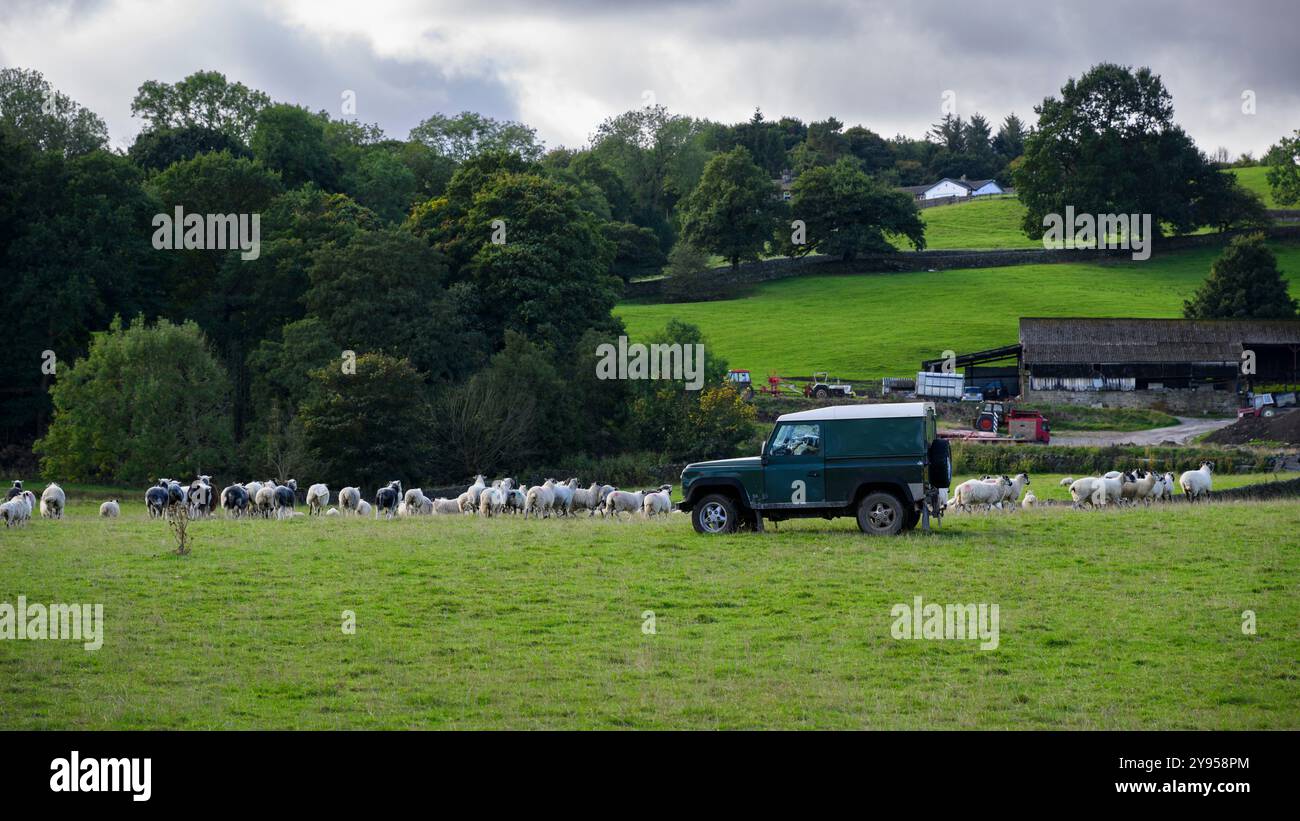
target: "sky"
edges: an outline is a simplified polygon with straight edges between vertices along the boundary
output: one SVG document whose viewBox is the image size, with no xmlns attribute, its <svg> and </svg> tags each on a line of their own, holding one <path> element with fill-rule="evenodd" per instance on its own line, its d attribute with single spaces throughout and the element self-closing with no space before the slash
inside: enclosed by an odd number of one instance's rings
<svg viewBox="0 0 1300 821">
<path fill-rule="evenodd" d="M 1162 77 L 1173 98 L 1176 119 L 1204 151 L 1261 152 L 1300 126 L 1300 1 L 1242 0 L 1233 3 L 1165 0 L 1092 0 L 1088 3 L 1009 0 L 848 0 L 689 2 L 682 0 L 560 0 L 464 0 L 457 2 L 395 0 L 223 0 L 208 3 L 161 0 L 0 0 L 0 65 L 38 69 L 58 89 L 106 119 L 114 147 L 126 148 L 142 125 L 130 112 L 130 101 L 143 80 L 174 82 L 197 70 L 216 70 L 274 98 L 341 116 L 345 92 L 355 93 L 356 119 L 377 123 L 398 139 L 432 113 L 468 110 L 529 124 L 548 147 L 586 145 L 603 119 L 654 101 L 674 112 L 728 123 L 745 120 L 758 106 L 770 120 L 789 114 L 810 122 L 834 115 L 848 126 L 861 124 L 887 137 L 900 133 L 919 138 L 942 116 L 945 99 L 965 118 L 976 111 L 997 122 L 1011 111 L 1032 122 L 1033 106 L 1099 61 L 1148 66 Z"/>
</svg>

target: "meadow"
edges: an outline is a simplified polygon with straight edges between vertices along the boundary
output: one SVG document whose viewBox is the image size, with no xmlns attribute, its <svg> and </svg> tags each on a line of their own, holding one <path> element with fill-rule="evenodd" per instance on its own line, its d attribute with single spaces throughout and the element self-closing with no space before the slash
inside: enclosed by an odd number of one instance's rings
<svg viewBox="0 0 1300 821">
<path fill-rule="evenodd" d="M 1200 248 L 1152 256 L 1148 261 L 1042 264 L 976 269 L 791 278 L 760 284 L 743 296 L 728 300 L 678 304 L 623 303 L 616 308 L 634 342 L 658 331 L 672 318 L 699 325 L 713 350 L 735 368 L 749 368 L 760 381 L 772 370 L 784 375 L 807 376 L 818 370 L 830 370 L 835 377 L 853 379 L 912 375 L 924 359 L 937 358 L 945 348 L 961 353 L 1008 345 L 1018 340 L 1018 319 L 1023 316 L 1083 316 L 1180 317 L 1183 303 L 1203 281 L 1219 248 Z M 1274 243 L 1280 269 L 1290 278 L 1292 294 L 1300 294 L 1300 243 Z"/>
<path fill-rule="evenodd" d="M 1243 187 L 1257 194 L 1263 199 L 1266 208 L 1272 209 L 1293 208 L 1298 207 L 1294 205 L 1283 206 L 1275 200 L 1267 180 L 1268 167 L 1263 166 L 1248 167 L 1228 169 L 1225 173 L 1232 173 Z"/>
<path fill-rule="evenodd" d="M 206 521 L 196 522 L 193 554 L 178 558 L 164 523 L 146 520 L 134 501 L 119 521 L 94 518 L 97 497 L 73 502 L 66 521 L 35 521 L 23 530 L 0 531 L 0 601 L 102 602 L 106 621 L 104 645 L 95 653 L 66 641 L 0 641 L 0 728 L 80 729 L 195 728 L 853 728 L 1300 729 L 1300 554 L 1295 549 L 1300 510 L 1293 502 L 1169 505 L 1133 510 L 1086 512 L 1063 508 L 947 517 L 937 532 L 875 541 L 859 535 L 849 520 L 783 523 L 779 531 L 714 538 L 696 536 L 681 513 L 662 521 L 476 519 Z M 891 637 L 891 608 L 916 596 L 933 603 L 997 603 L 1001 614 L 997 650 L 980 650 L 976 641 L 903 641 Z M 1244 610 L 1257 613 L 1258 633 L 1242 634 Z M 355 612 L 355 633 L 343 631 L 344 610 Z"/>
</svg>

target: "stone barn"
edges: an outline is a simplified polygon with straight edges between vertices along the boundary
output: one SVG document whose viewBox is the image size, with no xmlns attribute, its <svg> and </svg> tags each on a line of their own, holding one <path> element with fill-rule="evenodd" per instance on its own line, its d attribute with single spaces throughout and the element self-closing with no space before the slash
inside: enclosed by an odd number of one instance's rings
<svg viewBox="0 0 1300 821">
<path fill-rule="evenodd" d="M 1147 407 L 1158 404 L 1174 412 L 1232 412 L 1239 404 L 1239 393 L 1264 386 L 1293 391 L 1300 382 L 1300 320 L 1204 320 L 1116 318 L 1021 318 L 1019 336 L 1019 360 L 1022 395 L 1026 401 L 1136 407 Z M 1243 363 L 1253 359 L 1254 373 L 1243 372 Z"/>
</svg>

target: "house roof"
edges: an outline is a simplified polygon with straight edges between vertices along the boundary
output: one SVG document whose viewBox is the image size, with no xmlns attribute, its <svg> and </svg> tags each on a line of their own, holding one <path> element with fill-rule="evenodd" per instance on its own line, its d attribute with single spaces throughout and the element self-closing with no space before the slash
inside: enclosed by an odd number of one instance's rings
<svg viewBox="0 0 1300 821">
<path fill-rule="evenodd" d="M 778 422 L 795 421 L 822 421 L 840 419 L 895 418 L 924 416 L 935 408 L 932 402 L 912 402 L 910 403 L 890 403 L 843 405 L 830 406 L 816 409 L 785 414 L 778 417 Z"/>
<path fill-rule="evenodd" d="M 1020 337 L 1025 364 L 1132 363 L 1239 363 L 1243 350 L 1255 345 L 1300 345 L 1300 320 L 1212 320 L 1113 318 L 1020 318 Z"/>
<path fill-rule="evenodd" d="M 949 182 L 962 187 L 966 188 L 971 191 L 975 191 L 987 184 L 997 182 L 993 179 L 975 180 L 967 180 L 951 178 L 944 178 L 936 182 L 922 185 L 901 187 L 899 189 L 915 195 L 922 194 L 939 185 L 945 182 Z"/>
</svg>

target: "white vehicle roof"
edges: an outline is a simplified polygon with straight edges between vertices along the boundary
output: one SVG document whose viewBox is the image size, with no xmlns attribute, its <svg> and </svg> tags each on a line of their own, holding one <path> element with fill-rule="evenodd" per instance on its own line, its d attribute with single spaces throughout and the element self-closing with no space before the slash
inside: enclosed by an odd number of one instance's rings
<svg viewBox="0 0 1300 821">
<path fill-rule="evenodd" d="M 777 422 L 798 421 L 820 421 L 840 419 L 857 419 L 923 417 L 934 411 L 934 404 L 930 402 L 911 402 L 909 403 L 894 403 L 839 405 L 781 415 Z"/>
</svg>

